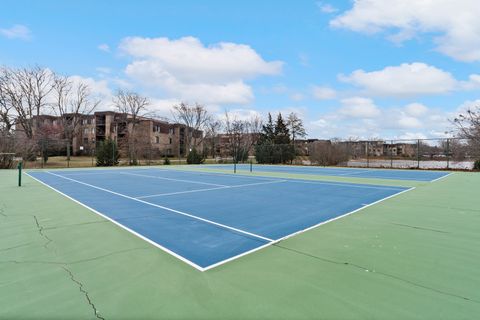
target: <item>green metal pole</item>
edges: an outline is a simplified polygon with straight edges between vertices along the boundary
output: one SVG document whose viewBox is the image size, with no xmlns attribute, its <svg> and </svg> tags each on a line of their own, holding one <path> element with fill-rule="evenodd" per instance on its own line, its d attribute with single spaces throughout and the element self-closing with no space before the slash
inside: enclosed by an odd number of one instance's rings
<svg viewBox="0 0 480 320">
<path fill-rule="evenodd" d="M 22 183 L 21 179 L 22 173 L 22 161 L 20 161 L 18 165 L 18 186 L 21 187 L 21 183 Z"/>
<path fill-rule="evenodd" d="M 234 173 L 236 173 L 236 163 L 234 160 Z"/>
<path fill-rule="evenodd" d="M 417 169 L 421 168 L 420 167 L 420 139 L 418 139 L 417 142 Z"/>
<path fill-rule="evenodd" d="M 254 161 L 250 160 L 250 172 L 252 172 L 253 162 Z"/>
</svg>

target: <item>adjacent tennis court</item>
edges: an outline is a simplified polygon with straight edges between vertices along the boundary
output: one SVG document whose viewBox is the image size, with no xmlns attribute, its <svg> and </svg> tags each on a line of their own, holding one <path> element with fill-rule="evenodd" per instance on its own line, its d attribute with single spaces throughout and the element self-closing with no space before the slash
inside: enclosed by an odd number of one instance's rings
<svg viewBox="0 0 480 320">
<path fill-rule="evenodd" d="M 266 177 L 147 168 L 149 169 L 31 171 L 29 175 L 107 219 L 198 269 L 204 271 L 249 253 L 273 244 L 297 233 L 356 211 L 411 189 L 402 187 L 273 178 Z"/>
<path fill-rule="evenodd" d="M 352 168 L 345 168 L 309 166 L 297 166 L 275 165 L 260 165 L 256 164 L 251 168 L 255 172 L 270 172 L 294 174 L 299 174 L 325 176 L 350 177 L 374 179 L 398 180 L 431 182 L 445 177 L 450 174 L 450 172 L 444 171 L 424 171 L 404 169 L 374 169 Z M 226 164 L 221 165 L 206 165 L 205 168 L 220 169 L 232 169 L 234 165 Z M 240 171 L 250 171 L 251 167 L 250 164 L 237 164 L 236 169 Z"/>
</svg>

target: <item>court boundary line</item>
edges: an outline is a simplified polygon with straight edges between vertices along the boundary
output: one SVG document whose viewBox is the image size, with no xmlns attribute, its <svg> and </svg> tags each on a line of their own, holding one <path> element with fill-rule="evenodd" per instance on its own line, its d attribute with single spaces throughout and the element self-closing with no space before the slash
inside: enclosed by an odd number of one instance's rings
<svg viewBox="0 0 480 320">
<path fill-rule="evenodd" d="M 401 189 L 409 188 L 412 186 L 396 186 L 380 185 L 361 183 L 357 183 L 338 181 L 312 180 L 314 179 L 288 178 L 284 178 L 272 176 L 252 176 L 243 174 L 239 174 L 216 172 L 204 172 L 197 170 L 171 169 L 156 168 L 156 167 L 151 169 L 167 171 L 173 171 L 193 173 L 208 175 L 216 175 L 233 177 L 238 176 L 253 179 L 271 179 L 275 179 L 284 180 L 288 182 L 292 182 L 329 185 L 337 185 L 356 188 L 369 188 L 390 190 L 398 188 Z M 413 181 L 416 182 L 429 182 L 427 181 Z"/>
<path fill-rule="evenodd" d="M 26 171 L 26 174 L 35 180 L 86 208 L 119 226 L 125 230 L 150 243 L 164 251 L 170 254 L 200 271 L 203 272 L 207 271 L 255 252 L 283 241 L 321 226 L 348 216 L 374 205 L 413 190 L 417 187 L 411 187 L 368 204 L 346 213 L 321 222 L 317 224 L 292 233 L 278 239 L 270 241 L 256 248 L 244 252 L 205 267 L 202 267 L 182 256 L 166 248 L 159 244 L 119 223 L 105 215 L 75 199 L 69 196 L 49 185 L 30 175 Z M 75 180 L 46 171 L 44 172 L 69 180 Z M 104 190 L 116 194 L 116 192 Z M 141 202 L 149 203 L 145 201 L 139 200 Z M 87 184 L 79 181 L 80 184 Z M 95 186 L 91 186 L 95 188 L 101 188 Z M 129 196 L 121 195 L 130 198 Z M 152 205 L 156 206 L 158 205 L 152 204 Z"/>
<path fill-rule="evenodd" d="M 173 195 L 182 194 L 201 192 L 211 191 L 218 190 L 236 188 L 261 185 L 272 184 L 278 183 L 289 182 L 290 181 L 284 180 L 274 180 L 272 181 L 255 183 L 238 185 L 229 186 L 212 188 L 199 189 L 184 191 L 175 192 L 167 193 L 154 194 L 135 197 L 135 198 L 139 199 L 150 198 Z"/>
<path fill-rule="evenodd" d="M 66 177 L 46 171 L 46 173 L 68 180 L 84 185 L 89 187 L 107 192 L 128 199 L 142 203 L 148 205 L 169 211 L 201 221 L 227 229 L 265 241 L 273 241 L 275 240 L 240 229 L 223 224 L 207 219 L 203 218 L 174 209 L 139 199 L 126 195 L 104 188 L 70 178 Z"/>
<path fill-rule="evenodd" d="M 264 164 L 258 165 L 257 163 L 257 168 L 266 167 L 270 167 L 275 168 L 279 167 L 294 168 L 308 168 L 312 169 L 341 170 L 345 169 L 350 170 L 363 170 L 362 172 L 350 173 L 334 175 L 323 175 L 323 176 L 340 177 L 349 177 L 356 174 L 362 174 L 371 171 L 394 172 L 407 172 L 412 170 L 408 168 L 392 168 L 394 169 L 386 168 L 374 168 L 352 167 L 320 167 L 314 166 L 292 165 L 278 165 Z M 364 179 L 377 179 L 389 181 L 392 180 L 403 181 L 407 181 L 423 183 L 433 182 L 446 176 L 439 177 L 433 180 L 420 180 L 413 178 L 404 178 L 393 176 L 389 178 L 375 177 L 357 177 Z M 263 171 L 259 170 L 254 172 L 267 173 L 293 174 L 308 175 L 312 173 L 293 172 L 283 171 Z M 223 166 L 221 164 L 209 164 L 204 166 L 206 167 L 211 166 L 211 169 L 218 169 L 223 170 L 219 166 Z M 420 168 L 419 172 L 442 172 L 442 170 L 421 170 Z M 237 171 L 249 171 L 241 167 L 237 167 Z M 223 164 L 223 165 L 228 168 L 228 164 Z M 318 174 L 318 176 L 322 176 L 321 174 Z M 216 168 L 213 166 L 218 166 Z"/>
<path fill-rule="evenodd" d="M 371 206 L 375 205 L 379 203 L 392 198 L 409 191 L 416 189 L 416 187 L 411 187 L 411 188 L 404 190 L 371 203 L 339 216 L 329 219 L 317 224 L 295 232 L 275 240 L 260 247 L 238 255 L 224 260 L 204 268 L 206 271 L 224 264 L 237 259 L 255 251 L 274 245 L 280 242 L 288 239 L 321 226 L 328 223 L 335 221 L 353 214 Z"/>
<path fill-rule="evenodd" d="M 107 216 L 98 211 L 60 191 L 46 183 L 32 176 L 27 172 L 24 173 L 43 185 L 47 187 L 78 204 L 87 209 L 113 223 L 117 226 L 127 231 L 141 239 L 147 242 L 169 254 L 176 258 L 200 271 L 205 271 L 204 268 L 167 248 L 150 239 Z"/>
<path fill-rule="evenodd" d="M 448 174 L 438 178 L 430 181 L 430 183 L 432 183 L 438 181 L 447 177 L 454 174 L 454 172 L 452 172 L 448 173 Z"/>
<path fill-rule="evenodd" d="M 129 175 L 130 175 L 149 178 L 154 179 L 166 180 L 173 181 L 189 183 L 196 184 L 208 185 L 212 186 L 223 187 L 228 187 L 227 185 L 215 184 L 213 183 L 201 182 L 190 180 L 177 179 L 154 176 L 140 174 L 136 173 L 124 172 L 118 172 L 118 174 Z"/>
</svg>

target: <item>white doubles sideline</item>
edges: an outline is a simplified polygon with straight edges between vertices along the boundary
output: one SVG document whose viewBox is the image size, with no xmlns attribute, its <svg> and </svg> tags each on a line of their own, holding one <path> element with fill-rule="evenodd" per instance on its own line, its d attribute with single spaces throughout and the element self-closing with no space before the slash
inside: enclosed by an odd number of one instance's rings
<svg viewBox="0 0 480 320">
<path fill-rule="evenodd" d="M 235 231 L 241 233 L 267 241 L 265 244 L 258 247 L 208 266 L 202 267 L 182 256 L 166 248 L 152 240 L 132 230 L 111 218 L 103 214 L 75 199 L 63 193 L 51 186 L 32 176 L 28 175 L 42 184 L 48 187 L 110 221 L 140 238 L 170 254 L 200 271 L 206 271 L 264 248 L 275 244 L 283 240 L 315 228 L 319 226 L 352 214 L 373 205 L 394 197 L 405 192 L 415 189 L 416 188 L 410 188 L 369 204 L 362 204 L 363 206 L 357 209 L 304 229 L 274 240 L 245 231 L 198 217 L 173 209 L 165 207 L 125 195 L 106 189 L 99 187 L 47 171 L 49 174 L 81 184 L 126 198 L 183 215 Z M 253 185 L 258 185 L 279 182 L 290 182 L 335 185 L 382 189 L 394 189 L 390 187 L 358 185 L 358 186 L 345 183 L 331 183 L 311 181 L 303 181 L 290 179 L 286 180 L 282 180 L 274 177 L 269 177 L 270 181 L 249 184 L 203 189 L 197 190 L 200 191 L 223 189 Z M 260 179 L 264 181 L 268 177 L 253 177 L 242 175 L 238 175 L 246 178 L 255 179 Z M 209 173 L 206 175 L 212 175 L 231 176 L 231 174 L 215 173 Z M 206 174 L 201 172 L 185 171 L 191 173 Z M 170 169 L 166 170 L 160 169 L 162 171 L 170 171 Z M 271 178 L 276 179 L 272 181 Z"/>
<path fill-rule="evenodd" d="M 61 178 L 87 186 L 93 188 L 106 192 L 128 199 L 152 206 L 172 212 L 185 216 L 208 223 L 243 234 L 270 242 L 275 240 L 265 237 L 233 227 L 219 223 L 190 214 L 177 210 L 149 202 L 126 195 L 107 189 L 90 184 L 77 180 L 47 171 L 47 173 Z"/>
</svg>

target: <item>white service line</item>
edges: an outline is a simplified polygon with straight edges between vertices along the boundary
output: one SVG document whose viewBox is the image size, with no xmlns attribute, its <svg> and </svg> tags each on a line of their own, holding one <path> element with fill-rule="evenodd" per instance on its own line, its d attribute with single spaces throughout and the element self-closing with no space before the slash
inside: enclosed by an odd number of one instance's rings
<svg viewBox="0 0 480 320">
<path fill-rule="evenodd" d="M 84 207 L 107 220 L 145 241 L 175 257 L 202 272 L 204 272 L 205 268 L 200 266 L 193 262 L 176 253 L 139 233 L 127 227 L 113 219 L 79 201 L 69 196 L 53 187 L 31 175 L 27 172 L 24 173 L 41 184 L 49 188 L 63 196 Z"/>
<path fill-rule="evenodd" d="M 392 195 L 371 203 L 358 208 L 352 211 L 339 216 L 335 217 L 312 226 L 302 230 L 297 231 L 256 248 L 251 250 L 218 262 L 209 266 L 205 267 L 202 271 L 206 271 L 213 268 L 217 267 L 231 261 L 235 260 L 248 254 L 259 250 L 276 244 L 280 242 L 289 238 L 316 228 L 320 226 L 328 223 L 345 217 L 355 213 L 373 205 L 377 204 L 386 200 L 397 196 L 401 194 L 415 189 L 415 187 L 410 188 Z"/>
<path fill-rule="evenodd" d="M 288 182 L 287 180 L 277 180 L 273 181 L 255 183 L 229 186 L 202 189 L 191 190 L 167 193 L 154 194 L 150 195 L 148 195 L 135 197 L 138 199 L 150 198 L 155 197 L 183 194 L 201 192 L 216 190 L 223 189 L 239 188 L 244 187 L 260 185 L 271 184 L 277 183 Z"/>
<path fill-rule="evenodd" d="M 203 182 L 188 180 L 178 179 L 161 177 L 134 173 L 126 172 L 119 172 L 119 174 L 130 175 L 144 177 L 156 179 L 168 180 L 173 181 L 190 183 L 197 184 L 208 185 L 220 187 L 227 187 L 227 185 L 216 184 Z"/>
<path fill-rule="evenodd" d="M 275 240 L 265 237 L 236 228 L 219 223 L 190 214 L 177 210 L 159 205 L 142 200 L 119 193 L 103 188 L 80 181 L 60 175 L 47 171 L 45 172 L 55 176 L 78 183 L 86 186 L 107 192 L 113 194 L 135 201 L 148 205 L 169 211 L 201 221 L 227 229 L 253 237 L 264 240 L 265 241 L 272 242 Z"/>
</svg>

